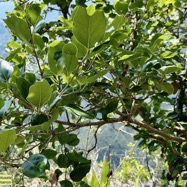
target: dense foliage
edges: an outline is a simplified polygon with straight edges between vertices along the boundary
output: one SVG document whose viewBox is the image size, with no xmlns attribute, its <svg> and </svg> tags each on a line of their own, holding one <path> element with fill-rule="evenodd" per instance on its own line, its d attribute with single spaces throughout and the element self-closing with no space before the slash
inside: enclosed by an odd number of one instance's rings
<svg viewBox="0 0 187 187">
<path fill-rule="evenodd" d="M 64 171 L 66 176 L 60 182 L 62 186 L 72 185 L 71 181 L 80 182 L 89 171 L 91 166 L 90 160 L 85 157 L 90 150 L 86 154 L 75 149 L 79 142 L 77 135 L 73 133 L 77 129 L 88 126 L 95 127 L 95 143 L 97 143 L 97 133 L 99 128 L 106 124 L 119 122 L 133 129 L 137 132 L 134 138 L 140 141 L 140 146 L 148 148 L 150 152 L 160 149 L 160 154 L 168 165 L 168 170 L 163 172 L 163 178 L 170 180 L 187 179 L 187 112 L 186 107 L 187 103 L 186 92 L 187 83 L 186 64 L 186 11 L 187 2 L 178 0 L 151 0 L 143 1 L 117 0 L 112 4 L 106 0 L 94 0 L 91 5 L 84 0 L 65 0 L 45 0 L 32 2 L 22 1 L 15 1 L 15 9 L 11 12 L 7 13 L 7 17 L 4 21 L 13 36 L 13 40 L 9 41 L 6 47 L 9 52 L 8 56 L 0 61 L 0 120 L 1 124 L 0 141 L 0 159 L 1 167 L 5 169 L 13 167 L 20 168 L 23 174 L 31 178 L 39 177 L 47 180 L 50 178 L 45 174 L 52 164 L 59 168 L 55 170 L 55 183 Z M 45 17 L 52 11 L 58 11 L 62 14 L 55 22 L 45 22 Z"/>
</svg>

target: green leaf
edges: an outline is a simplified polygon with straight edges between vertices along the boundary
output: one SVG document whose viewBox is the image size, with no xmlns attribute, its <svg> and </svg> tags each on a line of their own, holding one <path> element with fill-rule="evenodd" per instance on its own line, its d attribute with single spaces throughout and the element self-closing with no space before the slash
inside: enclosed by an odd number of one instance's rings
<svg viewBox="0 0 187 187">
<path fill-rule="evenodd" d="M 78 83 L 81 85 L 94 82 L 99 78 L 107 74 L 113 67 L 111 66 L 110 65 L 107 69 L 101 70 L 97 72 L 98 73 L 94 75 L 89 77 L 85 76 L 79 77 L 77 79 Z"/>
<path fill-rule="evenodd" d="M 82 116 L 86 118 L 92 118 L 92 116 L 83 110 L 81 109 L 77 106 L 73 104 L 69 104 L 62 107 L 64 108 L 64 109 L 73 114 L 76 115 Z"/>
<path fill-rule="evenodd" d="M 7 82 L 11 75 L 13 71 L 13 68 L 7 61 L 3 60 L 0 59 L 0 82 Z"/>
<path fill-rule="evenodd" d="M 16 131 L 13 129 L 9 130 L 4 130 L 0 132 L 0 152 L 5 152 L 8 147 L 9 146 L 15 142 L 16 136 Z"/>
<path fill-rule="evenodd" d="M 67 144 L 73 146 L 74 146 L 78 145 L 80 141 L 77 136 L 76 134 L 63 134 L 58 136 L 59 141 L 61 144 L 62 145 Z"/>
<path fill-rule="evenodd" d="M 44 42 L 41 36 L 37 33 L 35 33 L 33 37 L 34 45 L 38 47 L 40 50 L 43 50 L 45 45 L 44 46 Z"/>
<path fill-rule="evenodd" d="M 124 2 L 120 1 L 118 1 L 115 3 L 114 4 L 115 9 L 118 14 L 126 14 L 128 11 L 128 4 Z"/>
<path fill-rule="evenodd" d="M 48 159 L 53 159 L 57 154 L 58 153 L 54 150 L 51 149 L 47 149 L 43 151 L 42 154 Z"/>
<path fill-rule="evenodd" d="M 63 42 L 56 40 L 53 41 L 53 42 L 48 45 L 48 61 L 50 69 L 52 72 L 58 75 L 61 75 L 63 71 L 63 64 L 62 51 L 64 44 Z"/>
<path fill-rule="evenodd" d="M 118 100 L 113 100 L 115 101 L 111 101 L 110 104 L 109 102 L 105 108 L 101 109 L 102 115 L 103 120 L 107 120 L 107 115 L 110 113 L 115 111 L 118 105 Z"/>
<path fill-rule="evenodd" d="M 66 179 L 67 180 L 64 180 L 60 181 L 60 183 L 61 187 L 73 187 L 73 185 L 70 181 Z"/>
<path fill-rule="evenodd" d="M 72 39 L 72 43 L 76 46 L 78 51 L 77 52 L 77 58 L 79 58 L 85 56 L 87 53 L 87 48 L 83 45 L 73 36 Z"/>
<path fill-rule="evenodd" d="M 178 66 L 162 66 L 159 70 L 159 72 L 163 74 L 163 75 L 177 72 L 182 68 Z"/>
<path fill-rule="evenodd" d="M 106 19 L 103 11 L 97 10 L 93 15 L 89 16 L 87 13 L 87 12 L 86 8 L 77 6 L 74 11 L 73 14 L 73 24 L 74 22 L 73 29 L 73 33 L 77 40 L 81 43 L 88 48 L 90 48 L 94 47 L 96 43 L 101 41 L 103 38 L 105 33 L 106 27 Z"/>
<path fill-rule="evenodd" d="M 163 52 L 161 55 L 160 54 L 161 58 L 168 59 L 173 57 L 177 55 L 177 54 L 171 51 L 167 51 Z"/>
<path fill-rule="evenodd" d="M 100 182 L 100 187 L 105 187 L 107 183 L 108 179 L 107 174 L 108 176 L 109 170 L 109 164 L 105 158 L 103 162 L 101 177 Z"/>
<path fill-rule="evenodd" d="M 182 152 L 183 152 L 187 153 L 187 143 L 185 143 L 182 148 Z"/>
<path fill-rule="evenodd" d="M 71 159 L 65 154 L 60 154 L 57 159 L 57 163 L 60 168 L 67 168 L 73 163 Z"/>
<path fill-rule="evenodd" d="M 161 83 L 156 83 L 156 87 L 164 91 L 169 94 L 169 95 L 174 93 L 174 88 L 172 84 L 165 82 Z"/>
<path fill-rule="evenodd" d="M 0 110 L 4 105 L 4 101 L 1 97 L 0 100 Z"/>
<path fill-rule="evenodd" d="M 37 23 L 41 20 L 42 20 L 42 17 L 40 16 L 41 10 L 40 6 L 38 5 L 40 4 L 29 4 L 26 11 L 27 18 L 30 24 L 34 26 L 36 26 Z"/>
<path fill-rule="evenodd" d="M 76 71 L 76 69 L 78 65 L 78 61 L 76 57 L 77 51 L 77 47 L 72 43 L 67 43 L 69 44 L 65 44 L 62 50 L 63 52 L 63 63 L 65 67 L 63 68 L 65 68 L 68 75 L 72 73 L 75 69 Z"/>
<path fill-rule="evenodd" d="M 28 82 L 28 81 L 21 77 L 17 77 L 19 78 L 16 78 L 16 85 L 21 96 L 25 99 L 27 98 L 29 91 L 29 89 L 31 85 L 32 84 Z"/>
<path fill-rule="evenodd" d="M 47 100 L 48 102 L 50 98 L 52 93 L 52 89 L 48 82 L 46 80 L 42 80 L 42 81 L 37 82 L 29 88 L 29 93 L 27 97 L 27 99 L 30 103 L 39 108 L 40 108 L 45 104 L 46 104 Z"/>
<path fill-rule="evenodd" d="M 90 170 L 90 164 L 86 164 L 88 163 L 84 164 L 78 164 L 70 174 L 70 177 L 73 181 L 78 182 L 82 180 Z"/>
<path fill-rule="evenodd" d="M 80 183 L 80 187 L 92 187 L 85 182 L 85 181 L 81 181 Z"/>
<path fill-rule="evenodd" d="M 21 40 L 26 43 L 27 43 L 31 40 L 31 36 L 29 28 L 29 26 L 26 21 L 22 20 L 24 19 L 19 18 L 14 15 L 10 15 L 12 16 L 8 16 L 6 20 L 5 18 L 4 21 L 9 29 L 10 29 L 12 33 L 13 32 L 15 36 L 16 36 Z"/>
<path fill-rule="evenodd" d="M 80 154 L 82 153 L 76 153 L 78 152 L 74 151 L 71 153 L 67 153 L 67 157 L 73 161 L 77 162 L 78 163 L 91 163 L 91 161 L 85 158 Z"/>
<path fill-rule="evenodd" d="M 44 114 L 37 114 L 35 115 L 31 118 L 31 124 L 32 126 L 39 125 L 49 120 L 48 118 L 49 117 Z"/>
<path fill-rule="evenodd" d="M 187 180 L 187 173 L 184 173 L 182 176 L 182 178 L 183 180 Z"/>
<path fill-rule="evenodd" d="M 45 171 L 47 169 L 49 169 L 49 164 L 45 156 L 40 154 L 33 154 L 35 155 L 31 155 L 27 161 L 23 163 L 21 167 L 24 169 L 22 170 L 24 175 L 28 176 L 29 178 L 44 177 L 46 176 Z"/>
<path fill-rule="evenodd" d="M 59 114 L 57 109 L 53 109 L 52 112 L 52 117 L 50 118 L 45 122 L 40 125 L 30 126 L 28 129 L 32 131 L 39 130 L 45 131 L 48 132 L 50 125 L 58 118 L 58 114 Z"/>
<path fill-rule="evenodd" d="M 94 171 L 92 171 L 91 183 L 90 181 L 91 185 L 91 187 L 100 187 L 100 185 L 96 175 Z"/>
</svg>

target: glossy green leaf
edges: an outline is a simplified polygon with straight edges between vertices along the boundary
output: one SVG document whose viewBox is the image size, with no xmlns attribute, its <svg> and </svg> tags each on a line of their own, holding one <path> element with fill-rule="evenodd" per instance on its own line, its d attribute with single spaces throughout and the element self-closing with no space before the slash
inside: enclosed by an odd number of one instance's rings
<svg viewBox="0 0 187 187">
<path fill-rule="evenodd" d="M 50 98 L 52 93 L 52 89 L 48 82 L 46 80 L 42 80 L 42 81 L 37 82 L 29 88 L 29 95 L 27 96 L 27 100 L 32 104 L 37 107 L 40 108 L 49 101 Z"/>
<path fill-rule="evenodd" d="M 72 164 L 72 160 L 65 154 L 60 154 L 57 159 L 57 163 L 60 168 L 67 168 Z"/>
<path fill-rule="evenodd" d="M 90 48 L 94 47 L 96 43 L 101 41 L 103 38 L 105 33 L 106 27 L 106 19 L 103 11 L 97 10 L 93 15 L 89 16 L 87 13 L 87 12 L 86 8 L 82 7 L 76 7 L 73 13 L 73 21 L 74 25 L 73 26 L 73 33 L 77 40 L 81 43 L 88 48 Z"/>
<path fill-rule="evenodd" d="M 77 53 L 77 47 L 72 43 L 67 43 L 69 44 L 65 44 L 62 50 L 63 52 L 63 64 L 65 69 L 67 73 L 67 74 L 71 74 L 75 69 L 76 71 L 76 69 L 78 65 L 78 61 L 76 57 Z"/>
<path fill-rule="evenodd" d="M 166 51 L 162 53 L 161 54 L 160 56 L 162 57 L 160 58 L 169 59 L 177 55 L 177 54 L 171 51 Z"/>
<path fill-rule="evenodd" d="M 17 77 L 16 80 L 16 85 L 19 92 L 22 98 L 23 97 L 25 100 L 27 98 L 29 91 L 29 89 L 31 85 L 31 83 L 30 83 L 22 77 Z"/>
<path fill-rule="evenodd" d="M 14 143 L 14 142 L 16 138 L 16 130 L 12 129 L 13 130 L 4 130 L 0 132 L 0 152 L 5 152 L 8 147 L 9 146 Z"/>
<path fill-rule="evenodd" d="M 48 116 L 47 116 L 44 114 L 37 114 L 33 116 L 32 116 L 31 120 L 31 124 L 32 126 L 39 125 L 47 121 L 48 121 Z"/>
<path fill-rule="evenodd" d="M 82 180 L 90 170 L 90 164 L 86 164 L 88 163 L 84 164 L 78 164 L 73 170 L 70 174 L 70 177 L 73 181 L 78 182 Z"/>
<path fill-rule="evenodd" d="M 80 140 L 78 138 L 76 134 L 61 134 L 63 135 L 58 135 L 59 143 L 60 141 L 61 145 L 63 145 L 67 144 L 73 146 L 74 146 L 78 145 Z"/>
<path fill-rule="evenodd" d="M 159 70 L 159 72 L 163 74 L 163 75 L 173 73 L 180 71 L 181 67 L 177 66 L 162 66 Z"/>
<path fill-rule="evenodd" d="M 73 187 L 73 185 L 70 181 L 66 179 L 67 180 L 64 180 L 60 181 L 60 183 L 61 187 Z"/>
<path fill-rule="evenodd" d="M 62 107 L 64 108 L 64 109 L 71 113 L 75 115 L 82 116 L 86 118 L 92 118 L 92 116 L 85 111 L 80 108 L 77 106 L 73 104 L 69 104 Z"/>
<path fill-rule="evenodd" d="M 14 15 L 10 15 L 12 16 L 8 16 L 5 20 L 4 18 L 4 21 L 8 27 L 11 31 L 12 32 L 21 40 L 26 43 L 30 42 L 31 36 L 30 29 L 29 31 L 29 26 L 25 20 L 17 17 Z"/>
<path fill-rule="evenodd" d="M 43 151 L 42 154 L 43 155 L 48 159 L 53 159 L 57 154 L 58 153 L 54 150 L 50 149 L 47 149 Z"/>
<path fill-rule="evenodd" d="M 48 132 L 50 127 L 55 120 L 57 120 L 58 116 L 59 113 L 57 109 L 53 109 L 52 111 L 52 115 L 50 119 L 49 117 L 48 121 L 47 118 L 44 119 L 45 122 L 40 125 L 29 126 L 31 127 L 27 128 L 32 131 L 38 130 L 42 130 L 43 131 Z M 36 124 L 39 122 L 34 123 Z M 46 119 L 47 121 L 45 121 Z"/>
<path fill-rule="evenodd" d="M 117 109 L 118 103 L 118 101 L 117 100 L 113 100 L 115 101 L 111 101 L 110 104 L 109 102 L 105 108 L 101 109 L 102 114 L 102 118 L 105 120 L 107 120 L 107 115 L 112 112 L 113 112 Z"/>
<path fill-rule="evenodd" d="M 174 93 L 174 88 L 172 84 L 165 82 L 161 83 L 156 83 L 156 86 L 160 89 L 164 91 L 169 94 L 169 95 Z"/>
<path fill-rule="evenodd" d="M 35 155 L 31 155 L 27 161 L 22 164 L 23 171 L 22 169 L 22 171 L 25 176 L 32 178 L 41 177 L 45 177 L 46 173 L 45 175 L 45 170 L 48 169 L 49 169 L 49 164 L 45 156 L 40 154 L 33 154 Z"/>
<path fill-rule="evenodd" d="M 7 61 L 3 60 L 0 59 L 0 82 L 7 82 L 11 75 L 13 71 L 13 68 Z"/>
<path fill-rule="evenodd" d="M 73 161 L 77 162 L 78 163 L 91 163 L 90 160 L 87 159 L 82 156 L 81 153 L 79 153 L 75 151 L 71 152 L 73 153 L 67 153 L 67 157 Z"/>
<path fill-rule="evenodd" d="M 92 187 L 85 182 L 85 181 L 81 181 L 80 183 L 80 187 Z"/>
</svg>

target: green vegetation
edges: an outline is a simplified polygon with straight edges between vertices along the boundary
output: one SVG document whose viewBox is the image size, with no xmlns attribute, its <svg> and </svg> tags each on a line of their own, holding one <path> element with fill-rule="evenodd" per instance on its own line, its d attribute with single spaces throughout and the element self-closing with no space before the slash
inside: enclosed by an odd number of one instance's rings
<svg viewBox="0 0 187 187">
<path fill-rule="evenodd" d="M 9 53 L 6 57 L 0 59 L 0 163 L 1 171 L 7 172 L 14 171 L 14 183 L 25 185 L 24 182 L 37 178 L 52 184 L 64 186 L 86 186 L 85 177 L 91 168 L 91 161 L 88 154 L 99 144 L 99 132 L 102 127 L 112 125 L 117 131 L 120 125 L 133 129 L 134 139 L 138 141 L 141 148 L 147 149 L 149 154 L 156 152 L 165 161 L 162 174 L 163 186 L 167 186 L 172 181 L 176 186 L 185 185 L 187 177 L 187 108 L 187 101 L 186 90 L 187 84 L 186 61 L 186 11 L 187 2 L 178 0 L 149 0 L 145 1 L 115 0 L 113 4 L 106 0 L 95 0 L 88 5 L 86 0 L 67 1 L 55 0 L 46 0 L 33 2 L 23 1 L 14 1 L 15 9 L 11 12 L 7 13 L 7 17 L 3 20 L 13 37 L 7 44 L 6 48 Z M 130 156 L 122 161 L 121 175 L 126 177 L 137 186 L 140 181 L 149 180 L 146 176 L 148 171 L 144 164 Z M 107 142 L 107 136 L 111 137 L 122 152 L 125 147 L 121 147 L 119 134 L 108 131 L 100 141 Z M 89 127 L 91 132 L 88 136 L 83 134 L 86 144 L 83 148 L 79 143 L 82 137 L 76 132 L 83 127 Z M 57 20 L 48 23 L 44 22 L 45 18 L 50 11 L 58 11 L 62 13 Z M 131 170 L 132 174 L 124 171 L 124 167 L 135 167 L 136 171 Z M 109 158 L 113 147 L 108 145 L 109 149 Z M 89 144 L 91 133 L 94 141 Z M 100 186 L 93 173 L 96 183 Z M 91 183 L 88 179 L 87 186 Z"/>
</svg>

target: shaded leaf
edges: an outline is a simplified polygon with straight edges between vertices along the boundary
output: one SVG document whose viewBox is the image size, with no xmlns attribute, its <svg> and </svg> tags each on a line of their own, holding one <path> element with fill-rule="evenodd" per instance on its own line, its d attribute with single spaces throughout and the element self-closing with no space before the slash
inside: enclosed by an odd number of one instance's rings
<svg viewBox="0 0 187 187">
<path fill-rule="evenodd" d="M 31 178 L 41 177 L 45 177 L 46 173 L 45 175 L 45 170 L 48 169 L 49 169 L 49 164 L 45 156 L 40 154 L 33 154 L 35 155 L 31 155 L 27 161 L 23 163 L 21 167 L 23 168 L 23 174 Z"/>
<path fill-rule="evenodd" d="M 86 118 L 92 118 L 92 116 L 83 110 L 81 109 L 77 106 L 73 104 L 69 104 L 62 107 L 64 108 L 64 109 L 75 115 L 77 115 L 82 116 Z"/>
<path fill-rule="evenodd" d="M 70 174 L 70 177 L 73 181 L 78 182 L 82 180 L 90 170 L 90 166 L 91 168 L 90 164 L 86 164 L 88 163 L 84 164 L 78 164 L 73 170 Z"/>
</svg>

